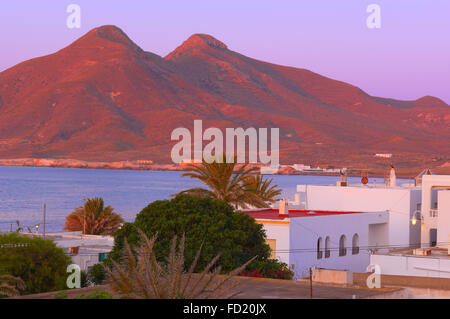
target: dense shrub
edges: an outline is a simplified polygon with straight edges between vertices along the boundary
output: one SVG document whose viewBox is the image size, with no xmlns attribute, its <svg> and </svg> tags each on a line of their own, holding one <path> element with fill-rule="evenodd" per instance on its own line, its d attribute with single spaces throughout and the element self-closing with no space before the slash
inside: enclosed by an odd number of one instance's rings
<svg viewBox="0 0 450 319">
<path fill-rule="evenodd" d="M 246 270 L 241 273 L 242 276 L 264 278 L 282 279 L 291 280 L 295 274 L 288 268 L 288 265 L 277 260 L 271 259 L 265 260 L 256 260 L 251 263 L 247 266 Z"/>
<path fill-rule="evenodd" d="M 112 299 L 112 295 L 110 293 L 103 291 L 101 291 L 97 290 L 87 295 L 83 294 L 76 297 L 74 298 L 77 299 Z"/>
<path fill-rule="evenodd" d="M 261 225 L 256 223 L 254 219 L 243 213 L 234 211 L 233 207 L 223 201 L 186 195 L 180 195 L 170 200 L 162 200 L 151 203 L 138 214 L 134 223 L 127 223 L 115 233 L 115 247 L 108 257 L 119 261 L 123 251 L 124 238 L 126 238 L 132 247 L 138 245 L 139 237 L 136 228 L 142 229 L 149 238 L 158 233 L 158 239 L 155 244 L 154 250 L 156 257 L 162 261 L 170 250 L 170 245 L 174 235 L 181 237 L 184 232 L 186 237 L 185 250 L 185 257 L 186 265 L 191 265 L 198 250 L 203 243 L 202 253 L 199 261 L 196 270 L 203 269 L 218 253 L 222 254 L 219 263 L 225 271 L 229 271 L 240 266 L 256 255 L 261 260 L 267 259 L 271 249 L 265 242 L 265 233 Z"/>
<path fill-rule="evenodd" d="M 108 292 L 97 290 L 87 295 L 83 294 L 82 294 L 74 298 L 75 299 L 112 299 L 112 295 Z M 53 298 L 56 299 L 68 299 L 68 297 L 65 291 L 61 291 Z"/>
<path fill-rule="evenodd" d="M 102 263 L 99 263 L 89 268 L 87 276 L 88 280 L 88 282 L 94 285 L 99 285 L 103 284 L 106 278 L 106 273 L 105 271 Z"/>
<path fill-rule="evenodd" d="M 68 274 L 66 273 L 67 267 L 70 263 L 70 257 L 65 255 L 63 249 L 56 247 L 55 243 L 51 240 L 34 237 L 28 237 L 15 233 L 8 234 L 0 234 L 0 244 L 4 248 L 0 248 L 0 274 L 8 274 L 20 278 L 25 282 L 26 288 L 24 293 L 28 294 L 59 290 L 66 288 L 66 281 Z M 16 245 L 18 244 L 25 244 L 26 246 L 5 248 L 8 245 Z"/>
</svg>

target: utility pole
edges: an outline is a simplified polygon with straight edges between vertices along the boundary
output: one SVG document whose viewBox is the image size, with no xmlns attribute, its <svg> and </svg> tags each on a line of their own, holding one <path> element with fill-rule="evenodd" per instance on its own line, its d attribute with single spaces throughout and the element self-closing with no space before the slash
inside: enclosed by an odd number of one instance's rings
<svg viewBox="0 0 450 319">
<path fill-rule="evenodd" d="M 46 204 L 44 204 L 43 209 L 43 238 L 45 238 L 46 232 Z"/>
<path fill-rule="evenodd" d="M 312 284 L 312 277 L 313 273 L 312 268 L 311 266 L 309 270 L 310 274 L 310 299 L 313 299 L 313 295 Z"/>
</svg>

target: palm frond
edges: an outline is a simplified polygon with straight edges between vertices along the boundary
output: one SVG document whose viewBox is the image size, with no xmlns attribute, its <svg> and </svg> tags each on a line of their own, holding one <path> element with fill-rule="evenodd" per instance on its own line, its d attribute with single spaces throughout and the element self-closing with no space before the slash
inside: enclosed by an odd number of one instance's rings
<svg viewBox="0 0 450 319">
<path fill-rule="evenodd" d="M 175 299 L 214 298 L 218 295 L 222 297 L 235 294 L 233 290 L 237 287 L 236 283 L 229 285 L 233 277 L 242 271 L 253 259 L 223 277 L 220 274 L 222 268 L 216 265 L 221 255 L 213 258 L 200 274 L 194 274 L 201 252 L 203 244 L 199 249 L 193 262 L 186 272 L 184 262 L 184 255 L 185 235 L 178 241 L 176 236 L 173 238 L 169 254 L 165 263 L 157 261 L 153 248 L 156 240 L 156 236 L 149 239 L 142 230 L 137 230 L 141 238 L 140 245 L 136 250 L 136 257 L 132 252 L 131 248 L 125 240 L 124 248 L 125 261 L 122 265 L 112 261 L 112 268 L 105 267 L 111 288 L 123 298 L 166 299 Z"/>
</svg>

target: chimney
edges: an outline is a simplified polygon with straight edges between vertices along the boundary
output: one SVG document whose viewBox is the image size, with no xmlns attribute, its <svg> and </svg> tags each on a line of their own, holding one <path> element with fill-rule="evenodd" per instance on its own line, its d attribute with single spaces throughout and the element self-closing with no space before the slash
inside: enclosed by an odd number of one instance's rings
<svg viewBox="0 0 450 319">
<path fill-rule="evenodd" d="M 279 200 L 279 215 L 282 217 L 288 217 L 288 208 L 286 200 L 283 198 Z"/>
<path fill-rule="evenodd" d="M 396 176 L 395 169 L 393 165 L 391 165 L 391 167 L 389 179 L 389 185 L 387 186 L 391 187 L 395 187 L 397 183 L 396 182 Z"/>
</svg>

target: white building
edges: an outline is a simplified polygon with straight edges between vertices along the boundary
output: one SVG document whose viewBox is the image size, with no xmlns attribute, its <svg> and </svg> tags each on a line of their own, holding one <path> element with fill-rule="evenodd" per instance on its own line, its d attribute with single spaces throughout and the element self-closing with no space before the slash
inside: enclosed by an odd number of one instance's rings
<svg viewBox="0 0 450 319">
<path fill-rule="evenodd" d="M 370 231 L 375 231 L 377 228 L 384 227 L 386 235 L 377 239 L 376 246 L 383 247 L 390 246 L 405 247 L 419 245 L 420 241 L 420 221 L 415 225 L 411 225 L 412 218 L 416 216 L 421 206 L 421 189 L 412 185 L 394 186 L 389 186 L 385 184 L 366 184 L 341 186 L 337 185 L 298 185 L 297 190 L 301 195 L 301 201 L 304 209 L 315 210 L 349 211 L 360 212 L 372 212 L 389 211 L 389 223 L 383 226 L 377 225 L 370 226 Z"/>
<path fill-rule="evenodd" d="M 273 168 L 275 167 L 265 166 L 261 166 L 260 169 L 260 173 L 263 175 L 272 175 L 278 173 L 279 169 L 279 167 Z"/>
<path fill-rule="evenodd" d="M 421 245 L 423 248 L 435 246 L 437 242 L 439 247 L 447 248 L 448 236 L 450 233 L 450 212 L 448 204 L 448 190 L 450 190 L 450 175 L 423 175 L 422 180 L 422 199 L 421 216 L 422 222 L 421 241 Z"/>
<path fill-rule="evenodd" d="M 295 279 L 309 276 L 310 267 L 356 271 L 363 272 L 369 264 L 370 256 L 367 247 L 376 245 L 380 239 L 385 235 L 389 218 L 389 212 L 369 212 L 321 211 L 282 209 L 266 209 L 246 211 L 246 213 L 256 219 L 257 223 L 263 224 L 267 237 L 267 241 L 272 250 L 271 258 L 275 258 L 289 265 L 295 274 Z"/>
<path fill-rule="evenodd" d="M 390 153 L 378 153 L 374 155 L 376 156 L 374 157 L 385 158 L 392 158 L 392 154 Z"/>
<path fill-rule="evenodd" d="M 382 184 L 348 184 L 344 176 L 334 185 L 298 185 L 294 201 L 289 203 L 289 210 L 285 208 L 284 200 L 280 201 L 281 213 L 276 209 L 246 212 L 265 226 L 268 242 L 275 254 L 273 257 L 285 262 L 293 268 L 298 278 L 308 275 L 309 267 L 314 267 L 365 272 L 370 263 L 370 255 L 374 253 L 386 253 L 393 248 L 407 248 L 420 246 L 421 222 L 420 216 L 422 196 L 422 189 L 414 184 L 397 185 L 394 167 L 392 167 L 388 183 Z M 352 251 L 355 235 L 360 248 L 358 254 L 348 254 L 340 257 L 339 250 L 344 247 Z M 289 211 L 287 216 L 282 211 Z M 323 256 L 318 258 L 322 250 Z"/>
<path fill-rule="evenodd" d="M 76 232 L 66 232 L 46 233 L 45 238 L 53 240 L 57 247 L 64 249 L 66 255 L 70 256 L 73 263 L 78 265 L 82 271 L 86 271 L 90 267 L 102 261 L 113 248 L 114 244 L 114 237 L 110 236 L 92 235 L 82 235 L 81 231 Z M 43 233 L 22 233 L 25 235 L 39 236 L 43 237 Z"/>
<path fill-rule="evenodd" d="M 379 266 L 382 274 L 404 276 L 429 277 L 450 278 L 450 253 L 449 248 L 450 236 L 450 175 L 428 175 L 426 174 L 421 177 L 422 197 L 421 214 L 416 218 L 421 219 L 421 240 L 420 249 L 393 249 L 386 253 L 378 253 L 371 256 L 371 264 Z"/>
</svg>

